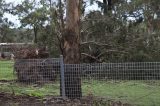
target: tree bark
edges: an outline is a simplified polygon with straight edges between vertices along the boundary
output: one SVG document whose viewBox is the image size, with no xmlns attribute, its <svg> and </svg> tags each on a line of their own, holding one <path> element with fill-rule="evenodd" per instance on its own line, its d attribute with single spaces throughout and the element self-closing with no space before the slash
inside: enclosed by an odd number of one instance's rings
<svg viewBox="0 0 160 106">
<path fill-rule="evenodd" d="M 60 16 L 59 14 L 60 22 L 60 30 L 63 31 L 64 29 L 64 24 L 63 15 L 63 11 L 62 0 L 59 0 L 59 12 Z"/>
<path fill-rule="evenodd" d="M 108 0 L 108 10 L 112 10 L 112 0 Z"/>
<path fill-rule="evenodd" d="M 103 0 L 104 15 L 105 14 L 106 16 L 108 12 L 112 10 L 112 0 Z"/>
<path fill-rule="evenodd" d="M 107 12 L 107 0 L 103 0 L 103 4 L 104 8 L 103 6 L 104 10 L 104 13 L 106 16 Z"/>
<path fill-rule="evenodd" d="M 63 36 L 63 47 L 64 63 L 67 64 L 78 64 L 80 61 L 80 33 L 79 29 L 80 13 L 79 6 L 80 8 L 80 1 L 78 0 L 66 0 L 66 5 L 67 3 L 66 9 L 67 7 L 66 18 L 66 25 L 65 30 Z M 71 99 L 76 99 L 81 98 L 82 94 L 81 87 L 81 83 L 80 72 L 74 67 L 69 65 L 66 67 L 65 74 L 65 92 L 67 97 Z"/>
<path fill-rule="evenodd" d="M 37 38 L 37 27 L 35 25 L 33 29 L 34 31 L 34 42 L 36 45 L 38 41 Z"/>
</svg>

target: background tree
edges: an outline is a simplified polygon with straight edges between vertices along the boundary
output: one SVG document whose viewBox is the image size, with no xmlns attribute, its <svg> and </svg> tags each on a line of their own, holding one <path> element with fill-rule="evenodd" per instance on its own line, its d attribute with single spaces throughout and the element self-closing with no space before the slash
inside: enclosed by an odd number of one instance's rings
<svg viewBox="0 0 160 106">
<path fill-rule="evenodd" d="M 49 13 L 46 6 L 43 5 L 45 4 L 41 1 L 37 4 L 35 0 L 30 2 L 29 0 L 26 0 L 21 3 L 23 4 L 18 4 L 15 8 L 15 12 L 14 14 L 18 15 L 19 19 L 21 23 L 21 27 L 28 27 L 32 29 L 33 29 L 34 35 L 34 43 L 38 43 L 38 39 L 37 34 L 38 36 L 38 30 L 39 32 L 41 28 L 45 26 L 43 25 L 47 24 L 45 23 L 48 19 L 50 17 L 46 17 L 50 14 Z M 42 5 L 42 7 L 38 7 L 38 5 Z"/>
<path fill-rule="evenodd" d="M 81 12 L 83 15 L 80 20 L 80 36 L 79 38 L 81 42 L 80 45 L 81 57 L 82 57 L 81 61 L 86 62 L 104 62 L 127 61 L 160 61 L 159 50 L 159 15 L 159 1 L 157 0 L 152 1 L 150 0 L 104 0 L 101 2 L 97 0 L 91 0 L 91 5 L 97 3 L 101 10 L 93 11 L 89 11 L 86 9 L 90 1 L 85 0 L 80 4 Z M 40 0 L 40 2 L 26 0 L 19 4 L 13 9 L 11 9 L 10 13 L 16 13 L 12 15 L 17 15 L 21 21 L 22 27 L 18 28 L 12 26 L 8 20 L 3 17 L 3 13 L 7 11 L 9 7 L 1 0 L 1 37 L 3 42 L 28 42 L 35 41 L 38 45 L 42 45 L 48 46 L 51 56 L 59 56 L 60 50 L 64 50 L 63 46 L 64 46 L 62 37 L 65 27 L 67 23 L 67 19 L 64 14 L 66 3 L 62 1 L 56 2 L 49 0 Z"/>
<path fill-rule="evenodd" d="M 14 42 L 14 39 L 13 38 L 15 37 L 14 32 L 15 31 L 10 28 L 11 26 L 12 28 L 13 24 L 12 22 L 7 19 L 9 18 L 5 18 L 4 15 L 5 13 L 9 12 L 10 4 L 9 2 L 8 4 L 6 3 L 4 2 L 6 1 L 0 0 L 0 42 Z"/>
<path fill-rule="evenodd" d="M 58 18 L 57 13 L 58 15 L 58 7 L 56 3 L 52 1 L 48 0 L 40 0 L 38 3 L 36 0 L 32 1 L 26 0 L 21 3 L 15 6 L 14 7 L 12 10 L 12 14 L 14 15 L 18 15 L 21 25 L 19 29 L 22 30 L 23 30 L 24 33 L 23 34 L 25 38 L 29 38 L 33 40 L 25 40 L 29 42 L 34 42 L 36 45 L 41 46 L 47 46 L 50 54 L 50 56 L 59 56 L 58 54 L 60 53 L 58 40 L 57 37 L 59 35 Z M 29 36 L 25 34 L 29 34 L 30 32 L 30 35 Z M 27 32 L 24 32 L 25 31 Z"/>
<path fill-rule="evenodd" d="M 154 23 L 158 23 L 158 18 L 155 18 L 157 12 L 154 11 L 159 11 L 159 9 L 155 10 L 154 8 L 158 6 L 158 0 L 157 2 L 149 1 L 151 0 L 146 1 L 142 0 L 136 1 L 132 0 L 130 1 L 124 0 L 120 0 L 116 1 L 112 0 L 112 13 L 106 14 L 103 13 L 103 6 L 104 1 L 102 2 L 96 1 L 97 4 L 102 7 L 102 11 L 93 11 L 86 15 L 85 19 L 83 19 L 82 34 L 82 40 L 81 47 L 83 51 L 82 56 L 83 54 L 83 61 L 96 62 L 101 62 L 106 61 L 104 62 L 127 61 L 150 61 L 157 60 L 154 53 L 155 51 L 159 52 L 159 49 L 155 50 L 155 45 L 158 40 L 158 39 L 154 37 L 158 37 L 158 32 L 156 29 L 159 27 Z M 154 40 L 156 39 L 157 41 Z"/>
</svg>

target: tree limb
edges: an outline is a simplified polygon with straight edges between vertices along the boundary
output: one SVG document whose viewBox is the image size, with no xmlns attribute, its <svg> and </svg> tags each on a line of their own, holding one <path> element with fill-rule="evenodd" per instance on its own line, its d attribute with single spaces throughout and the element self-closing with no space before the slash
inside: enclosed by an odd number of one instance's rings
<svg viewBox="0 0 160 106">
<path fill-rule="evenodd" d="M 108 50 L 98 55 L 96 58 L 98 58 L 107 53 L 112 52 L 122 53 L 127 54 L 128 52 L 116 50 Z"/>
<path fill-rule="evenodd" d="M 87 41 L 89 42 L 82 42 L 81 45 L 92 44 L 100 46 L 112 46 L 108 44 L 99 43 L 101 42 Z"/>
<path fill-rule="evenodd" d="M 86 53 L 81 53 L 81 55 L 83 55 L 93 59 L 100 63 L 102 63 L 102 61 L 93 56 Z"/>
</svg>

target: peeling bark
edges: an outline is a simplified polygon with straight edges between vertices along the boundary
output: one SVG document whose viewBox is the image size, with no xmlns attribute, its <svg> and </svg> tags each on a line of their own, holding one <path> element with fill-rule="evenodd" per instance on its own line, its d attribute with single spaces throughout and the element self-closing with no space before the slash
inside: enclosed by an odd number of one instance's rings
<svg viewBox="0 0 160 106">
<path fill-rule="evenodd" d="M 65 1 L 67 2 L 66 22 L 66 26 L 63 35 L 63 47 L 64 63 L 67 64 L 78 64 L 80 61 L 80 40 L 79 38 L 80 34 L 79 27 L 80 15 L 79 11 L 80 12 L 79 8 L 80 2 L 79 0 L 69 0 Z M 82 94 L 81 87 L 81 80 L 79 70 L 74 67 L 68 66 L 66 67 L 65 76 L 65 86 L 66 96 L 71 99 L 76 99 L 81 98 Z"/>
</svg>

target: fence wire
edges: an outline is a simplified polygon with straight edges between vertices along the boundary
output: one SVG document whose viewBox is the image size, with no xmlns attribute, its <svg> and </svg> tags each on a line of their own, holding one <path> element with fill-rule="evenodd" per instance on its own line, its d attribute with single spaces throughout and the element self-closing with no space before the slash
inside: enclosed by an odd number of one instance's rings
<svg viewBox="0 0 160 106">
<path fill-rule="evenodd" d="M 18 80 L 18 81 L 22 82 L 31 83 L 38 83 L 52 81 L 56 81 L 58 77 L 60 70 L 60 63 L 59 59 L 30 59 L 24 60 L 26 59 L 19 59 L 21 60 L 16 60 L 16 61 L 14 65 L 14 70 L 16 73 Z"/>
<path fill-rule="evenodd" d="M 82 73 L 82 76 L 86 78 L 96 79 L 111 80 L 159 80 L 160 78 L 160 62 L 132 62 L 128 63 L 104 63 L 96 64 L 98 63 L 92 64 L 83 64 L 78 66 L 80 69 Z"/>
<path fill-rule="evenodd" d="M 135 104 L 137 103 L 142 104 L 138 101 L 143 101 L 143 99 L 150 101 L 150 105 L 159 103 L 160 95 L 160 62 L 128 62 L 126 63 L 105 63 L 83 64 L 61 64 L 64 65 L 64 81 L 65 93 L 75 93 L 75 97 L 82 89 L 82 96 L 85 97 L 91 96 L 96 97 L 108 98 L 122 101 L 129 103 L 132 102 Z M 22 94 L 41 97 L 52 96 L 60 97 L 60 81 L 61 83 L 60 76 L 61 63 L 59 58 L 53 59 L 23 59 L 11 61 L 7 60 L 0 61 L 0 92 L 5 92 L 9 93 Z M 72 86 L 76 87 L 73 90 Z M 77 81 L 81 81 L 78 84 Z M 69 86 L 66 84 L 70 84 Z"/>
</svg>

